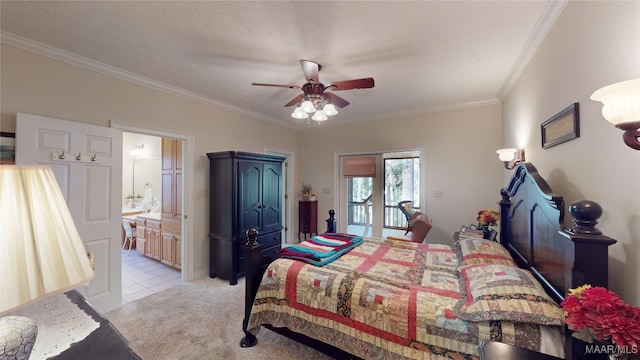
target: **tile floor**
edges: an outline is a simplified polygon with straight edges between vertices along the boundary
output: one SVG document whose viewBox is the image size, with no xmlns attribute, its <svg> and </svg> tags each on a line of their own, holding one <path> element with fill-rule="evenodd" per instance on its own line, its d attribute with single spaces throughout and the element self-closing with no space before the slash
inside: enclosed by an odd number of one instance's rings
<svg viewBox="0 0 640 360">
<path fill-rule="evenodd" d="M 160 291 L 167 289 L 176 285 L 181 281 L 181 274 L 180 270 L 170 267 L 140 254 L 134 249 L 128 255 L 126 250 L 122 250 L 122 305 L 126 304 Z"/>
</svg>

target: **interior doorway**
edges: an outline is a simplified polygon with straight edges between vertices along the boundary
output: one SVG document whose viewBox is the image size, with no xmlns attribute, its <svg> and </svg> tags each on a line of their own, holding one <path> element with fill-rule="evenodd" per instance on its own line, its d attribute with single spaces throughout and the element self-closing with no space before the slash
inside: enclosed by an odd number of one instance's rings
<svg viewBox="0 0 640 360">
<path fill-rule="evenodd" d="M 131 233 L 134 240 L 128 243 L 123 240 L 122 261 L 122 304 L 128 303 L 169 288 L 178 284 L 182 277 L 181 263 L 182 245 L 181 237 L 182 219 L 182 165 L 183 141 L 159 136 L 128 132 L 123 132 L 122 191 L 123 196 L 122 211 L 123 224 L 131 226 Z"/>
<path fill-rule="evenodd" d="M 193 185 L 194 171 L 194 139 L 193 135 L 132 124 L 111 121 L 111 127 L 119 129 L 125 132 L 155 136 L 163 138 L 179 139 L 182 143 L 182 150 L 181 155 L 183 167 L 181 179 L 182 183 L 181 202 L 181 210 L 182 225 L 180 233 L 181 243 L 181 251 L 179 256 L 181 260 L 180 280 L 184 282 L 191 281 L 199 277 L 206 276 L 207 269 L 196 272 L 194 268 L 194 246 L 193 242 L 194 224 L 189 214 L 193 214 L 193 203 L 192 199 L 194 195 Z"/>
</svg>

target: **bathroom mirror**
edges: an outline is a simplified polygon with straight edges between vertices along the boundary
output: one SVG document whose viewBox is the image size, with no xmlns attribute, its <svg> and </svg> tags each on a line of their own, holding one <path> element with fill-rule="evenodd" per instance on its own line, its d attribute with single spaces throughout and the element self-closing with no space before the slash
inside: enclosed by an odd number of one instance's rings
<svg viewBox="0 0 640 360">
<path fill-rule="evenodd" d="M 136 198 L 136 203 L 138 203 L 144 198 L 148 188 L 151 190 L 152 195 L 155 199 L 155 201 L 160 201 L 162 188 L 161 187 L 162 172 L 161 167 L 161 159 L 157 158 L 148 158 L 144 159 L 137 159 L 133 161 L 132 176 L 133 174 L 133 194 Z"/>
</svg>

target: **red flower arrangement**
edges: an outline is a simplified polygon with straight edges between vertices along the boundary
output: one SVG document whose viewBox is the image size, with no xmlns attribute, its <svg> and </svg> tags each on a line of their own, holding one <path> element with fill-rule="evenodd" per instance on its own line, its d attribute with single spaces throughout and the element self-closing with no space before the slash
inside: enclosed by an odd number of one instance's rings
<svg viewBox="0 0 640 360">
<path fill-rule="evenodd" d="M 497 211 L 493 209 L 485 209 L 487 210 L 482 210 L 478 212 L 477 216 L 477 220 L 481 226 L 495 226 L 500 218 L 500 217 Z"/>
<path fill-rule="evenodd" d="M 590 343 L 596 342 L 610 342 L 624 352 L 640 353 L 640 308 L 628 305 L 615 293 L 603 287 L 591 287 L 591 285 L 584 285 L 575 289 L 571 289 L 569 294 L 561 304 L 566 317 L 565 321 L 570 330 L 574 330 L 573 336 L 579 339 Z"/>
</svg>

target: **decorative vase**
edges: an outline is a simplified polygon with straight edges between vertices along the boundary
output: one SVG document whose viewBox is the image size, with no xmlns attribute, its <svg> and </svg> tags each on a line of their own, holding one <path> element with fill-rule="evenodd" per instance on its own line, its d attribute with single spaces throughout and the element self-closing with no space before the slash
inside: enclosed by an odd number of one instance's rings
<svg viewBox="0 0 640 360">
<path fill-rule="evenodd" d="M 491 230 L 488 225 L 482 225 L 482 228 L 481 228 L 484 240 L 485 239 L 490 239 L 491 237 Z"/>
</svg>

